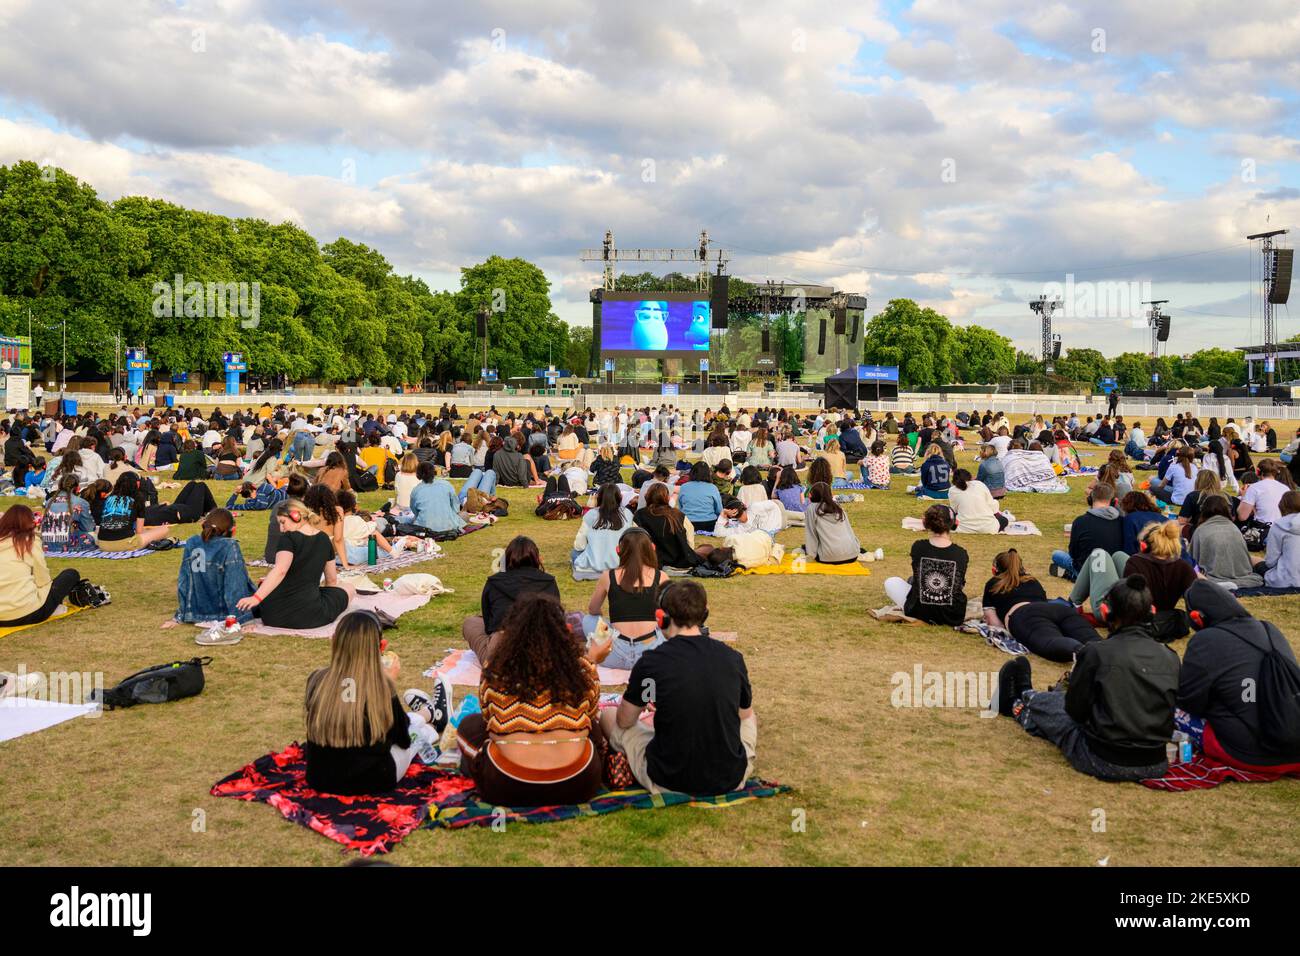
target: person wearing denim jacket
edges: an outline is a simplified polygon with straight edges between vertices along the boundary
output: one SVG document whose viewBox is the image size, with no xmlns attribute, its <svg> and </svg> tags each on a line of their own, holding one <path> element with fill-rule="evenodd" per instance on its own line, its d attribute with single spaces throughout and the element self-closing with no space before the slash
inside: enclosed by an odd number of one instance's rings
<svg viewBox="0 0 1300 956">
<path fill-rule="evenodd" d="M 222 619 L 233 615 L 241 624 L 251 620 L 252 612 L 237 610 L 236 602 L 253 594 L 255 587 L 247 572 L 241 548 L 233 536 L 235 526 L 233 514 L 224 509 L 214 509 L 204 520 L 201 533 L 193 535 L 185 542 L 177 584 L 178 608 L 173 619 L 180 623 L 195 623 Z"/>
</svg>

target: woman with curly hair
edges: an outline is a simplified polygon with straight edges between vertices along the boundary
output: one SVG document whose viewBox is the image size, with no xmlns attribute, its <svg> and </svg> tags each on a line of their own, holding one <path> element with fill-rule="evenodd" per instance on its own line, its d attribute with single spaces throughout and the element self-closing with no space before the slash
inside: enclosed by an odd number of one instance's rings
<svg viewBox="0 0 1300 956">
<path fill-rule="evenodd" d="M 609 639 L 595 644 L 587 651 L 582 638 L 569 629 L 562 606 L 550 595 L 536 592 L 519 595 L 506 618 L 501 642 L 484 668 L 480 690 L 482 713 L 465 716 L 457 728 L 463 773 L 474 778 L 480 800 L 498 805 L 518 807 L 581 803 L 589 800 L 601 789 L 603 737 L 599 720 L 599 682 L 596 666 L 610 651 Z"/>
</svg>

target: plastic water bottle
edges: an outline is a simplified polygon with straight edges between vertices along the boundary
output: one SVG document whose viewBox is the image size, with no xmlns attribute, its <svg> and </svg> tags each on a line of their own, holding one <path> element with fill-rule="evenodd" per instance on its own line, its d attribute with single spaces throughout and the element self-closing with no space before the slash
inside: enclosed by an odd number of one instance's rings
<svg viewBox="0 0 1300 956">
<path fill-rule="evenodd" d="M 438 742 L 438 737 L 433 728 L 426 725 L 422 725 L 412 733 L 412 742 L 418 744 L 417 754 L 421 762 L 430 766 L 436 764 L 442 752 Z"/>
</svg>

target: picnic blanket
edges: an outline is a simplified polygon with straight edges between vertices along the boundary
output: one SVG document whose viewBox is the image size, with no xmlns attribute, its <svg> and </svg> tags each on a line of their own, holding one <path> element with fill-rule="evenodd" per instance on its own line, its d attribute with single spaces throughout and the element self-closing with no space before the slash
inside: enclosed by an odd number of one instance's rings
<svg viewBox="0 0 1300 956">
<path fill-rule="evenodd" d="M 340 569 L 340 575 L 363 574 L 376 573 L 397 570 L 427 561 L 443 558 L 445 554 L 440 549 L 432 553 L 420 551 L 404 551 L 392 556 L 386 554 L 379 557 L 375 565 L 354 565 L 345 570 Z M 262 558 L 246 562 L 247 566 L 268 568 L 273 565 Z"/>
<path fill-rule="evenodd" d="M 1142 780 L 1141 784 L 1151 789 L 1178 792 L 1211 789 L 1228 782 L 1273 782 L 1288 777 L 1300 779 L 1300 771 L 1246 770 L 1219 763 L 1213 758 L 1201 752 L 1188 762 L 1170 765 L 1165 777 Z"/>
<path fill-rule="evenodd" d="M 417 827 L 452 828 L 491 824 L 496 821 L 541 823 L 607 813 L 622 809 L 647 809 L 684 804 L 709 807 L 723 807 L 788 791 L 789 787 L 754 779 L 741 790 L 714 797 L 701 797 L 672 793 L 653 795 L 641 789 L 602 792 L 588 804 L 500 810 L 475 798 L 472 779 L 449 769 L 413 762 L 404 779 L 389 793 L 361 796 L 339 796 L 319 793 L 306 786 L 303 746 L 295 742 L 282 752 L 265 755 L 213 785 L 211 795 L 268 803 L 289 819 L 365 856 L 389 851 Z"/>
<path fill-rule="evenodd" d="M 449 649 L 445 657 L 424 672 L 425 677 L 445 676 L 452 685 L 479 687 L 481 680 L 481 664 L 474 652 L 468 649 Z M 613 686 L 626 684 L 631 670 L 609 668 L 600 665 L 597 669 L 601 685 Z"/>
<path fill-rule="evenodd" d="M 0 698 L 0 742 L 28 734 L 35 733 L 67 721 L 98 711 L 98 704 L 68 704 L 24 697 L 20 698 Z"/>
<path fill-rule="evenodd" d="M 1041 452 L 1018 449 L 1008 450 L 1003 459 L 1005 491 L 1012 492 L 1069 493 L 1069 483 L 1058 476 L 1045 454 Z"/>
<path fill-rule="evenodd" d="M 472 790 L 459 793 L 440 804 L 428 816 L 422 826 L 432 829 L 490 825 L 499 820 L 505 823 L 547 823 L 583 817 L 598 816 L 625 809 L 654 809 L 683 805 L 700 808 L 722 808 L 791 791 L 790 787 L 755 777 L 750 779 L 742 789 L 718 795 L 700 796 L 671 792 L 654 794 L 641 788 L 613 791 L 601 791 L 588 803 L 525 808 L 500 808 L 478 800 Z"/>
<path fill-rule="evenodd" d="M 832 485 L 832 490 L 866 490 L 872 487 L 867 482 L 860 480 L 853 481 L 842 479 L 834 479 Z"/>
<path fill-rule="evenodd" d="M 94 559 L 123 560 L 154 554 L 163 553 L 153 549 L 142 548 L 128 551 L 107 551 L 99 549 L 63 552 L 45 552 L 45 558 L 50 559 L 73 559 L 77 560 Z"/>
<path fill-rule="evenodd" d="M 359 594 L 339 618 L 324 626 L 313 628 L 282 628 L 269 626 L 256 619 L 242 626 L 242 632 L 246 635 L 251 634 L 271 636 L 292 635 L 315 639 L 332 637 L 339 619 L 351 611 L 364 610 L 382 610 L 395 619 L 407 612 L 425 606 L 434 595 L 425 593 L 406 595 L 383 591 L 373 594 Z M 208 621 L 195 624 L 199 628 L 208 629 L 221 622 Z"/>
<path fill-rule="evenodd" d="M 996 533 L 1010 535 L 1041 535 L 1041 531 L 1032 521 L 1024 520 L 1016 520 L 1010 522 L 1007 527 Z M 902 519 L 901 527 L 906 530 L 917 531 L 925 531 L 923 520 L 924 519 L 908 516 Z"/>
<path fill-rule="evenodd" d="M 1262 586 L 1250 588 L 1239 588 L 1232 591 L 1233 595 L 1239 598 L 1250 597 L 1257 597 L 1280 596 L 1300 594 L 1300 587 L 1276 587 Z"/>
<path fill-rule="evenodd" d="M 65 605 L 61 605 L 50 618 L 38 623 L 5 627 L 0 627 L 0 639 L 20 631 L 40 626 L 43 624 L 59 620 L 88 609 L 84 607 L 72 607 Z"/>
<path fill-rule="evenodd" d="M 805 574 L 847 576 L 868 576 L 872 573 L 858 561 L 847 564 L 826 564 L 787 553 L 779 564 L 769 564 L 751 568 L 739 568 L 738 574 Z"/>
</svg>

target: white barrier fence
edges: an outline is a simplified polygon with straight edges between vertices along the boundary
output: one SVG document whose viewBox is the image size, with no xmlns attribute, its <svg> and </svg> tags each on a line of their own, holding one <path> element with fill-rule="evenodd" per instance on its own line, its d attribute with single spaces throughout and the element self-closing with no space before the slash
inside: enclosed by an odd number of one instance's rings
<svg viewBox="0 0 1300 956">
<path fill-rule="evenodd" d="M 557 412 L 572 408 L 625 406 L 635 408 L 670 404 L 688 411 L 720 408 L 724 403 L 731 411 L 759 406 L 814 411 L 821 407 L 822 397 L 817 393 L 795 392 L 777 393 L 735 392 L 728 395 L 651 395 L 645 394 L 541 395 L 467 390 L 457 394 L 428 393 L 361 395 L 341 393 L 278 393 L 227 395 L 175 394 L 176 405 L 236 408 L 268 402 L 299 408 L 353 402 L 367 408 L 439 408 L 444 402 L 470 408 L 493 406 L 501 410 L 537 410 L 548 404 Z M 1104 396 L 1016 395 L 902 393 L 896 401 L 860 402 L 859 411 L 870 410 L 876 418 L 887 412 L 947 412 L 993 409 L 1013 417 L 1102 414 L 1107 410 Z M 1175 402 L 1121 398 L 1118 411 L 1129 422 L 1153 422 L 1159 416 L 1171 421 L 1178 413 L 1199 417 L 1205 425 L 1212 416 L 1222 422 L 1229 418 L 1300 422 L 1300 406 L 1183 400 Z M 91 407 L 110 407 L 119 405 L 104 393 L 68 393 L 65 397 Z M 152 393 L 144 399 L 146 408 L 155 405 Z"/>
</svg>

